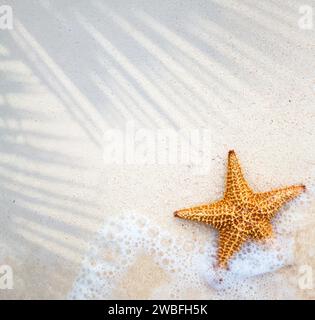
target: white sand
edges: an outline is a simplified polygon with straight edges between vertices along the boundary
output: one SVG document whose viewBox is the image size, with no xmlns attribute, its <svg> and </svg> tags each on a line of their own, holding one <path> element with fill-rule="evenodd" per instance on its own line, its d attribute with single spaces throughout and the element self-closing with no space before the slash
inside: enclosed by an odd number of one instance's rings
<svg viewBox="0 0 315 320">
<path fill-rule="evenodd" d="M 0 290 L 0 298 L 74 298 L 78 297 L 153 298 L 247 298 L 250 291 L 253 298 L 315 298 L 315 289 L 301 289 L 301 277 L 305 266 L 315 268 L 314 240 L 315 213 L 313 188 L 315 175 L 314 103 L 315 31 L 299 28 L 299 8 L 304 5 L 314 5 L 313 1 L 235 1 L 229 0 L 177 1 L 44 1 L 6 1 L 14 10 L 14 30 L 0 30 L 0 131 L 0 265 L 11 265 L 14 273 L 14 290 Z M 302 199 L 287 206 L 275 221 L 276 239 L 246 254 L 246 248 L 235 258 L 230 275 L 224 275 L 225 283 L 218 285 L 211 265 L 216 246 L 216 233 L 209 227 L 175 220 L 171 212 L 177 209 L 217 199 L 223 193 L 226 158 L 228 149 L 236 149 L 249 182 L 256 191 L 297 183 L 305 183 L 309 191 Z M 182 134 L 181 128 L 206 132 L 210 138 L 205 155 L 209 166 L 200 171 L 185 163 L 144 165 L 139 164 L 105 165 L 103 133 L 113 128 L 123 133 L 129 120 L 137 127 L 150 129 L 154 135 L 160 129 L 172 128 Z M 167 239 L 174 242 L 169 248 Z"/>
</svg>

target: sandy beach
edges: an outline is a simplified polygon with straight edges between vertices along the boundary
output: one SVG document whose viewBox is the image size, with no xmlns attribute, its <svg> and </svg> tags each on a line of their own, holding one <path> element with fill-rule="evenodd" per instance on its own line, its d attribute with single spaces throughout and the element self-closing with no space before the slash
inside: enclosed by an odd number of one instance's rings
<svg viewBox="0 0 315 320">
<path fill-rule="evenodd" d="M 285 0 L 242 1 L 222 0 L 175 0 L 169 1 L 137 0 L 17 1 L 9 0 L 5 2 L 12 10 L 13 28 L 0 30 L 0 267 L 9 266 L 13 279 L 12 288 L 0 288 L 0 299 L 315 299 L 315 294 L 315 77 L 315 5 L 313 1 Z M 273 221 L 275 237 L 264 243 L 249 243 L 232 259 L 229 272 L 215 269 L 217 234 L 212 227 L 173 218 L 174 210 L 218 200 L 224 193 L 227 155 L 232 148 L 238 153 L 248 183 L 257 192 L 294 184 L 304 183 L 308 189 L 303 195 L 284 207 Z"/>
</svg>

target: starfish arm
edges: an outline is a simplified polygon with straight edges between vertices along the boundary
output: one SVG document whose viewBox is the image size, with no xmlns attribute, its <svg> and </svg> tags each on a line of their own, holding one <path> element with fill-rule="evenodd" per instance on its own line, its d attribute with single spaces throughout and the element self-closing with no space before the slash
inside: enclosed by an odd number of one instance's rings
<svg viewBox="0 0 315 320">
<path fill-rule="evenodd" d="M 232 149 L 228 155 L 227 175 L 226 182 L 226 189 L 224 197 L 227 199 L 236 200 L 246 200 L 252 195 L 252 191 L 249 186 L 243 175 L 242 169 L 235 153 Z"/>
<path fill-rule="evenodd" d="M 262 240 L 266 239 L 271 238 L 273 234 L 272 225 L 269 220 L 270 219 L 259 219 L 254 225 L 253 223 L 251 230 L 249 231 L 249 235 L 251 239 L 256 240 Z"/>
<path fill-rule="evenodd" d="M 186 209 L 179 210 L 174 213 L 175 216 L 184 219 L 202 222 L 212 225 L 215 228 L 220 229 L 230 224 L 232 220 L 234 214 L 235 208 L 227 203 L 223 200 L 221 200 L 216 202 L 209 204 Z"/>
<path fill-rule="evenodd" d="M 295 198 L 301 194 L 305 189 L 305 185 L 293 185 L 295 186 L 284 187 L 286 188 L 277 189 L 267 192 L 254 194 L 254 197 L 259 204 L 262 213 L 270 219 L 274 216 L 279 209 L 287 202 Z"/>
<path fill-rule="evenodd" d="M 226 229 L 219 231 L 219 238 L 218 259 L 218 263 L 219 267 L 226 268 L 229 260 L 233 255 L 235 253 L 240 250 L 241 247 L 243 243 L 247 240 L 247 236 L 246 234 L 241 232 L 235 228 L 231 229 Z"/>
</svg>

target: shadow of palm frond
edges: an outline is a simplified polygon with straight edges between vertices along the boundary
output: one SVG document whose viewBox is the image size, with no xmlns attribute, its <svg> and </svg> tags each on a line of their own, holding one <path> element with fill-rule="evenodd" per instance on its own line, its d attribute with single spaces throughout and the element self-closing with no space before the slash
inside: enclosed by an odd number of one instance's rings
<svg viewBox="0 0 315 320">
<path fill-rule="evenodd" d="M 5 37 L 1 44 L 7 54 L 0 57 L 0 212 L 1 231 L 0 236 L 0 264 L 8 264 L 13 267 L 16 291 L 1 291 L 1 298 L 39 298 L 64 297 L 63 290 L 69 290 L 69 274 L 65 271 L 78 268 L 88 241 L 93 234 L 94 226 L 99 223 L 97 204 L 91 191 L 95 183 L 80 179 L 80 175 L 89 170 L 76 148 L 83 142 L 75 134 L 72 127 L 67 128 L 68 120 L 63 118 L 55 99 L 50 97 L 45 88 L 34 74 L 29 61 L 15 41 L 19 40 L 14 33 L 11 37 Z M 35 281 L 34 272 L 41 278 Z M 17 34 L 20 26 L 17 21 Z M 58 275 L 56 266 L 60 267 Z M 35 287 L 43 287 L 36 291 Z M 34 50 L 28 51 L 34 55 Z"/>
</svg>

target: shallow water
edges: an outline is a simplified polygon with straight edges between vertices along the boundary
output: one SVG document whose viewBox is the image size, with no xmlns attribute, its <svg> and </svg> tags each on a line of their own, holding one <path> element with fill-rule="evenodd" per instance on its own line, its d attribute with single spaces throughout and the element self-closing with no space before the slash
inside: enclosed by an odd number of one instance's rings
<svg viewBox="0 0 315 320">
<path fill-rule="evenodd" d="M 310 263 L 313 252 L 311 245 L 303 255 L 298 244 L 303 236 L 312 232 L 315 221 L 314 216 L 310 216 L 309 212 L 314 209 L 314 186 L 309 185 L 306 193 L 283 208 L 273 222 L 275 233 L 273 238 L 262 243 L 256 242 L 246 243 L 240 252 L 235 255 L 230 263 L 229 270 L 217 269 L 216 264 L 217 232 L 210 227 L 187 221 L 177 221 L 170 213 L 164 217 L 166 223 L 162 226 L 157 218 L 148 214 L 128 211 L 114 217 L 108 218 L 92 243 L 83 261 L 81 270 L 69 295 L 69 299 L 112 299 L 207 299 L 290 299 L 303 298 L 305 294 L 303 284 L 303 263 Z M 307 294 L 312 294 L 309 289 Z"/>
</svg>

